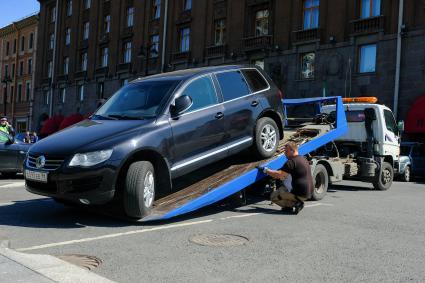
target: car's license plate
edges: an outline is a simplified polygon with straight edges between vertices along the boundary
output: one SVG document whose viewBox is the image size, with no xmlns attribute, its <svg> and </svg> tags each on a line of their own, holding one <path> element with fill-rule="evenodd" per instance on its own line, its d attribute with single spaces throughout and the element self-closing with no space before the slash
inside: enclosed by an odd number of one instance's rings
<svg viewBox="0 0 425 283">
<path fill-rule="evenodd" d="M 25 172 L 25 178 L 29 180 L 45 183 L 49 182 L 48 181 L 48 173 L 44 172 L 39 172 L 27 170 Z"/>
</svg>

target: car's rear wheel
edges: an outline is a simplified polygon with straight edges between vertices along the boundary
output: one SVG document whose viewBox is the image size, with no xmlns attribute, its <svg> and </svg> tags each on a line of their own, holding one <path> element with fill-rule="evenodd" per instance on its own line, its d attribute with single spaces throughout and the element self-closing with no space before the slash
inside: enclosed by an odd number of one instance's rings
<svg viewBox="0 0 425 283">
<path fill-rule="evenodd" d="M 156 180 L 154 167 L 149 161 L 139 161 L 131 164 L 127 172 L 124 194 L 124 207 L 126 215 L 133 218 L 142 218 L 150 213 L 151 209 L 152 209 L 155 198 Z"/>
<path fill-rule="evenodd" d="M 272 157 L 275 153 L 278 147 L 280 139 L 279 129 L 276 123 L 273 119 L 267 117 L 263 117 L 258 120 L 256 125 L 255 132 L 255 136 L 254 149 L 256 153 L 259 158 L 264 159 Z"/>
<path fill-rule="evenodd" d="M 410 166 L 407 166 L 405 169 L 404 173 L 401 176 L 401 180 L 404 182 L 410 182 L 411 180 L 411 171 Z"/>
</svg>

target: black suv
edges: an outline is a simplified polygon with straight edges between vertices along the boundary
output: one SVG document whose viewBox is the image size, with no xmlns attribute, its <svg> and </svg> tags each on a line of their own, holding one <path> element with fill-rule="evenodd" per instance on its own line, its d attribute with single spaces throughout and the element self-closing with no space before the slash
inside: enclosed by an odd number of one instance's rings
<svg viewBox="0 0 425 283">
<path fill-rule="evenodd" d="M 131 217 L 140 218 L 148 214 L 156 197 L 172 193 L 172 179 L 251 147 L 260 159 L 264 159 L 273 156 L 283 135 L 282 119 L 283 115 L 282 94 L 265 73 L 256 67 L 222 66 L 179 71 L 138 79 L 123 87 L 88 119 L 38 142 L 29 151 L 25 164 L 25 176 L 27 191 L 51 197 L 60 202 L 74 202 L 86 204 L 104 204 L 115 198 L 123 201 L 126 214 Z"/>
</svg>

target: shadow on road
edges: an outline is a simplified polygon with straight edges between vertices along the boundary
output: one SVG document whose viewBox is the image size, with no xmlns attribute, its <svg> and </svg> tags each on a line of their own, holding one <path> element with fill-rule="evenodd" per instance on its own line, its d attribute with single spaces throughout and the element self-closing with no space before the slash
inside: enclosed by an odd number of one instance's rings
<svg viewBox="0 0 425 283">
<path fill-rule="evenodd" d="M 334 193 L 340 191 L 374 191 L 374 189 L 372 186 L 368 187 L 364 187 L 345 185 L 333 185 L 328 188 L 328 193 Z"/>
</svg>

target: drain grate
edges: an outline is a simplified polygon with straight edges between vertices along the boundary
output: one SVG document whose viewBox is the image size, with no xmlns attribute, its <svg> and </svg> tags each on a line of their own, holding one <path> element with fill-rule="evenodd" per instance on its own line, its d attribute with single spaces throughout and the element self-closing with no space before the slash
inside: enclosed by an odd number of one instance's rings
<svg viewBox="0 0 425 283">
<path fill-rule="evenodd" d="M 200 234 L 198 235 L 193 236 L 188 240 L 191 242 L 203 246 L 222 247 L 238 246 L 245 245 L 249 240 L 249 239 L 243 236 L 230 234 Z"/>
<path fill-rule="evenodd" d="M 55 256 L 58 258 L 72 264 L 86 269 L 90 271 L 98 267 L 102 264 L 102 260 L 96 257 L 92 256 L 85 255 L 69 254 L 70 255 L 65 255 Z"/>
</svg>

